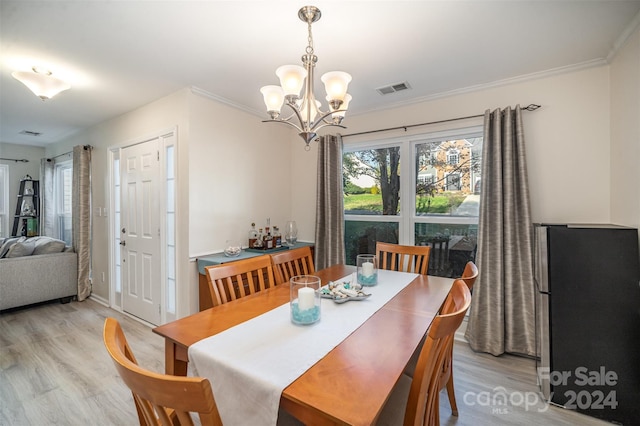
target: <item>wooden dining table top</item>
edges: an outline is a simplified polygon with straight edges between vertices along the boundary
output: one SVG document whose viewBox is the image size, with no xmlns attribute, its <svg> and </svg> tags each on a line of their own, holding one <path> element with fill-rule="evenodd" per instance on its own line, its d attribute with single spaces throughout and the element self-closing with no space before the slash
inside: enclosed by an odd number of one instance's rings
<svg viewBox="0 0 640 426">
<path fill-rule="evenodd" d="M 453 279 L 433 276 L 419 275 L 408 285 L 330 352 L 292 383 L 283 390 L 280 406 L 308 425 L 335 424 L 368 425 L 374 424 L 389 395 L 441 306 L 453 283 Z M 190 345 L 226 330 L 289 302 L 289 286 L 281 285 L 262 292 L 215 307 L 155 328 L 153 332 L 165 337 L 166 351 L 165 360 L 167 374 L 186 374 L 187 350 Z M 356 271 L 354 266 L 336 265 L 316 272 L 324 284 L 331 280 L 338 280 Z M 349 303 L 362 303 L 349 302 L 343 305 L 347 316 Z M 369 291 L 375 294 L 375 286 Z"/>
</svg>

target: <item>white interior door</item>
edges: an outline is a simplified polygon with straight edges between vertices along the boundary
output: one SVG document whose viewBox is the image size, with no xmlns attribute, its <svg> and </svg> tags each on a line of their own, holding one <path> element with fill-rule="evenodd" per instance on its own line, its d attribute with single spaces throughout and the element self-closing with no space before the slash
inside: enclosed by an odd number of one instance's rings
<svg viewBox="0 0 640 426">
<path fill-rule="evenodd" d="M 159 195 L 159 138 L 122 149 L 120 157 L 121 173 L 121 263 L 123 298 L 122 302 L 123 310 L 152 324 L 159 325 L 161 317 L 161 266 L 160 208 Z"/>
</svg>

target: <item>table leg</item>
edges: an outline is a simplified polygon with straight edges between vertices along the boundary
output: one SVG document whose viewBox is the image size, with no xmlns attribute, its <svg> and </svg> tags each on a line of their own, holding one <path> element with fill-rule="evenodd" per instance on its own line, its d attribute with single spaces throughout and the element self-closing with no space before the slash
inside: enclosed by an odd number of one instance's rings
<svg viewBox="0 0 640 426">
<path fill-rule="evenodd" d="M 186 348 L 178 345 L 171 341 L 166 340 L 165 345 L 165 374 L 171 375 L 186 376 L 187 374 L 188 357 Z"/>
</svg>

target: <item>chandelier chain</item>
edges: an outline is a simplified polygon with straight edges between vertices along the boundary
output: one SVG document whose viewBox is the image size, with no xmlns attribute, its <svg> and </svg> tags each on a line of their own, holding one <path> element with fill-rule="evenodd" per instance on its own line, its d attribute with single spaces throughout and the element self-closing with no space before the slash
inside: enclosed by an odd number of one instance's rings
<svg viewBox="0 0 640 426">
<path fill-rule="evenodd" d="M 313 40 L 312 33 L 312 23 L 309 19 L 308 24 L 308 45 L 306 49 L 306 53 L 311 56 L 314 54 Z"/>
</svg>

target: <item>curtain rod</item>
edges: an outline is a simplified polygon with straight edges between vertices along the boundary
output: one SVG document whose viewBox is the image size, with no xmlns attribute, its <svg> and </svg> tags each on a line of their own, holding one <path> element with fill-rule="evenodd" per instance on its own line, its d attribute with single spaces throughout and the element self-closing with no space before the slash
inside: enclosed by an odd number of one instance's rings
<svg viewBox="0 0 640 426">
<path fill-rule="evenodd" d="M 10 161 L 21 162 L 26 163 L 30 161 L 27 159 L 22 159 L 4 158 L 0 158 L 0 160 Z"/>
<path fill-rule="evenodd" d="M 410 128 L 428 125 L 463 120 L 467 119 L 484 117 L 484 114 L 468 116 L 448 119 L 443 120 L 428 122 L 417 124 L 401 126 L 389 128 L 368 131 L 343 135 L 342 134 L 342 138 L 353 136 L 375 133 L 387 131 L 404 129 L 406 132 L 408 128 Z M 534 111 L 540 108 L 542 106 L 535 104 L 530 104 L 522 109 L 528 111 Z"/>
<path fill-rule="evenodd" d="M 70 152 L 63 153 L 58 155 L 51 158 L 47 158 L 46 160 L 50 162 L 58 158 L 66 155 L 70 155 L 73 154 L 73 151 L 68 151 Z"/>
</svg>

